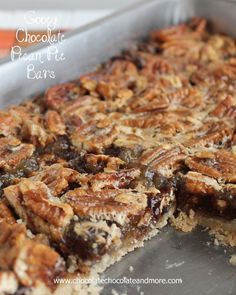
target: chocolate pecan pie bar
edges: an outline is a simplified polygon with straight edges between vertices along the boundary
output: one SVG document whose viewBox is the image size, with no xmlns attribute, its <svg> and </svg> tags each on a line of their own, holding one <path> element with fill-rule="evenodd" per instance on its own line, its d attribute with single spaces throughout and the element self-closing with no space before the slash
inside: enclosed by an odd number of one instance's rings
<svg viewBox="0 0 236 295">
<path fill-rule="evenodd" d="M 77 286 L 57 284 L 55 279 L 62 279 L 94 276 L 154 235 L 170 220 L 175 227 L 188 231 L 198 224 L 209 227 L 225 241 L 232 245 L 236 244 L 235 214 L 236 210 L 236 138 L 235 134 L 236 104 L 236 45 L 234 40 L 225 35 L 209 33 L 205 19 L 193 19 L 188 23 L 152 32 L 148 38 L 129 50 L 103 64 L 93 72 L 86 74 L 75 81 L 51 87 L 43 94 L 29 101 L 0 112 L 0 294 L 87 294 L 84 285 Z"/>
</svg>

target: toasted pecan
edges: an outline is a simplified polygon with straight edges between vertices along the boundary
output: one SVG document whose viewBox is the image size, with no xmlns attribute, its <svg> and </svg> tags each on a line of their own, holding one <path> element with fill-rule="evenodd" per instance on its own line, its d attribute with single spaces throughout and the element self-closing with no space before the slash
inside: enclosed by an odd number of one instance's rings
<svg viewBox="0 0 236 295">
<path fill-rule="evenodd" d="M 46 93 L 45 101 L 48 108 L 59 109 L 66 101 L 71 100 L 79 96 L 80 90 L 78 86 L 76 84 L 72 83 L 65 83 L 63 84 L 57 85 L 55 86 L 50 88 Z"/>
<path fill-rule="evenodd" d="M 3 221 L 5 221 L 10 224 L 14 224 L 16 222 L 13 212 L 9 206 L 9 205 L 5 199 L 1 200 L 0 201 L 0 222 Z"/>
<path fill-rule="evenodd" d="M 130 169 L 122 170 L 114 172 L 108 173 L 99 173 L 95 175 L 93 175 L 89 177 L 89 181 L 94 191 L 98 191 L 104 188 L 124 188 L 128 187 L 131 182 L 140 175 L 140 170 L 136 168 L 132 168 Z"/>
<path fill-rule="evenodd" d="M 141 156 L 140 161 L 141 164 L 150 166 L 161 174 L 168 177 L 172 176 L 174 172 L 178 169 L 181 163 L 186 157 L 186 153 L 183 147 L 179 146 L 175 146 L 177 147 L 166 148 L 158 147 L 149 151 L 146 152 Z"/>
<path fill-rule="evenodd" d="M 65 130 L 66 128 L 60 115 L 55 111 L 54 111 L 51 110 L 46 113 L 46 119 L 47 125 L 50 131 L 58 135 L 64 135 L 66 133 Z"/>
<path fill-rule="evenodd" d="M 80 173 L 72 169 L 64 167 L 60 164 L 56 164 L 46 167 L 41 171 L 31 178 L 36 181 L 40 181 L 46 184 L 50 191 L 53 196 L 57 196 L 61 194 L 65 189 L 67 189 L 70 184 L 74 184 L 77 183 L 79 187 L 79 185 L 80 179 L 81 181 Z"/>
<path fill-rule="evenodd" d="M 62 198 L 74 209 L 74 211 L 78 216 L 88 218 L 92 218 L 96 220 L 109 220 L 114 221 L 123 225 L 127 221 L 130 216 L 138 214 L 142 210 L 144 210 L 147 206 L 147 196 L 143 193 L 136 192 L 132 192 L 127 190 L 111 189 L 105 189 L 101 191 L 86 190 L 78 188 L 72 191 L 67 192 Z"/>
<path fill-rule="evenodd" d="M 40 233 L 44 233 L 50 235 L 50 239 L 56 241 L 61 240 L 63 231 L 65 230 L 65 228 L 69 223 L 73 216 L 73 211 L 71 207 L 67 204 L 63 204 L 59 199 L 55 197 L 51 194 L 49 189 L 43 182 L 26 179 L 16 185 L 10 186 L 4 189 L 4 193 L 7 199 L 11 205 L 23 221 L 26 222 L 27 226 L 34 231 Z"/>
<path fill-rule="evenodd" d="M 235 183 L 236 181 L 236 156 L 226 150 L 221 149 L 215 152 L 208 152 L 208 154 L 201 157 L 201 153 L 194 157 L 187 158 L 185 161 L 186 165 L 192 170 L 217 179 L 222 180 L 226 182 L 230 182 Z"/>
<path fill-rule="evenodd" d="M 44 244 L 38 243 L 28 238 L 25 226 L 18 224 L 10 225 L 4 222 L 0 222 L 0 262 L 2 270 L 12 270 L 17 277 L 17 281 L 24 286 L 33 287 L 39 284 L 44 284 L 48 287 L 53 290 L 55 287 L 53 280 L 57 276 L 64 271 L 64 263 L 61 257 L 52 249 Z"/>
<path fill-rule="evenodd" d="M 79 149 L 84 149 L 89 152 L 95 152 L 99 153 L 104 151 L 104 148 L 109 147 L 113 142 L 118 135 L 119 134 L 118 127 L 113 124 L 113 123 L 106 120 L 101 120 L 103 121 L 91 121 L 82 125 L 75 130 L 71 137 L 71 142 L 72 140 L 73 145 Z"/>
<path fill-rule="evenodd" d="M 189 193 L 196 194 L 201 196 L 213 194 L 221 189 L 220 185 L 218 184 L 216 180 L 210 177 L 202 175 L 201 173 L 193 172 L 188 172 L 184 177 L 184 188 L 188 194 Z"/>
<path fill-rule="evenodd" d="M 14 169 L 24 160 L 30 157 L 34 153 L 35 147 L 31 144 L 26 144 L 15 138 L 11 138 L 3 137 L 4 138 L 0 138 L 0 158 L 1 156 L 0 163 L 0 167 L 6 170 L 10 170 Z"/>
<path fill-rule="evenodd" d="M 228 95 L 224 100 L 219 103 L 216 107 L 210 114 L 217 117 L 222 118 L 228 117 L 232 119 L 235 119 L 236 115 L 236 99 L 230 95 Z"/>
</svg>

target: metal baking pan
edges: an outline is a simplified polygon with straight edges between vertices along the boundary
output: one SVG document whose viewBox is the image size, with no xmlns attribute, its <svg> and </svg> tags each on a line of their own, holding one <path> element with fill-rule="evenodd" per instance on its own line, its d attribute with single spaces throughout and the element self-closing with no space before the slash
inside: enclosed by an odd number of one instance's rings
<svg viewBox="0 0 236 295">
<path fill-rule="evenodd" d="M 43 62 L 18 60 L 12 62 L 9 58 L 0 62 L 0 103 L 1 107 L 16 103 L 46 89 L 50 85 L 74 79 L 80 75 L 92 69 L 99 63 L 118 53 L 147 34 L 152 28 L 161 28 L 184 21 L 193 16 L 202 16 L 207 18 L 211 23 L 214 30 L 227 33 L 231 35 L 236 35 L 236 2 L 227 0 L 154 0 L 150 1 L 143 1 L 103 19 L 86 26 L 66 35 L 65 41 L 57 45 L 58 52 L 64 53 L 65 60 L 60 62 L 48 61 Z M 103 275 L 107 278 L 117 278 L 130 277 L 138 279 L 152 278 L 157 279 L 182 278 L 182 284 L 132 284 L 106 285 L 102 294 L 109 295 L 117 291 L 121 294 L 136 295 L 134 294 L 163 295 L 177 294 L 185 295 L 189 294 L 194 295 L 212 294 L 217 295 L 236 294 L 236 268 L 229 263 L 229 259 L 235 250 L 220 246 L 215 246 L 207 232 L 199 229 L 190 234 L 185 234 L 174 231 L 172 228 L 168 227 L 150 241 L 146 243 L 144 248 L 140 248 L 126 256 L 122 261 L 110 267 Z M 48 79 L 30 80 L 26 78 L 26 68 L 29 63 L 33 63 L 36 71 L 47 69 L 53 70 L 56 75 L 55 79 Z M 40 45 L 26 51 L 27 54 L 40 53 L 43 59 L 46 55 L 48 47 Z"/>
</svg>

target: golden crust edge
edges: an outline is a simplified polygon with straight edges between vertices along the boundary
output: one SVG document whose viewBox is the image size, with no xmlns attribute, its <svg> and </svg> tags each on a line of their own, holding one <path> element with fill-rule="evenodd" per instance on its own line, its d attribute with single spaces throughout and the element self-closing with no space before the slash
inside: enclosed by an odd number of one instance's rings
<svg viewBox="0 0 236 295">
<path fill-rule="evenodd" d="M 214 236 L 220 244 L 229 246 L 234 247 L 236 246 L 236 219 L 232 220 L 225 220 L 219 217 L 209 217 L 193 211 L 194 210 L 190 210 L 188 215 L 186 212 L 180 211 L 177 217 L 173 216 L 170 220 L 171 225 L 176 229 L 185 232 L 190 232 L 198 225 L 208 229 L 210 235 Z"/>
</svg>

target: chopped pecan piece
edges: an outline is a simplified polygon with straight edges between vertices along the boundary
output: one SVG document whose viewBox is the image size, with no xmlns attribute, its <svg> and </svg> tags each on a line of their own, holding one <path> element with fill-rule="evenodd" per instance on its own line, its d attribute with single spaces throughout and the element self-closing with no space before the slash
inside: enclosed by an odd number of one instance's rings
<svg viewBox="0 0 236 295">
<path fill-rule="evenodd" d="M 130 116 L 125 118 L 121 121 L 122 125 L 123 125 L 131 127 L 144 128 L 159 127 L 163 118 L 163 114 L 159 113 L 154 116 L 151 116 L 147 114 L 140 116 L 134 115 L 136 116 Z"/>
<path fill-rule="evenodd" d="M 124 164 L 124 161 L 116 157 L 112 157 L 104 155 L 86 154 L 85 156 L 85 160 L 87 164 L 91 166 L 91 171 L 97 171 L 99 166 L 100 167 L 101 167 L 107 171 L 117 171 L 122 164 Z"/>
<path fill-rule="evenodd" d="M 99 94 L 100 95 L 105 99 L 110 100 L 114 98 L 115 98 L 117 91 L 117 87 L 116 89 L 115 83 L 111 82 L 99 81 L 97 85 L 96 90 Z"/>
<path fill-rule="evenodd" d="M 119 136 L 114 142 L 110 149 L 105 150 L 109 152 L 112 154 L 114 150 L 115 155 L 117 156 L 127 163 L 134 162 L 141 154 L 144 149 L 145 145 L 149 146 L 149 142 L 144 142 L 144 138 L 141 134 L 137 134 L 137 135 L 131 132 L 128 127 L 122 128 L 122 131 Z"/>
<path fill-rule="evenodd" d="M 236 46 L 234 41 L 233 39 L 227 36 L 218 34 L 213 34 L 215 35 L 210 36 L 208 41 L 207 43 L 211 45 L 217 52 L 221 58 L 225 59 L 226 56 L 229 57 L 235 56 L 236 48 Z"/>
<path fill-rule="evenodd" d="M 149 54 L 145 54 L 141 53 L 142 67 L 141 72 L 144 78 L 145 77 L 151 79 L 152 82 L 156 80 L 157 74 L 161 75 L 159 81 L 163 87 L 174 85 L 171 83 L 174 81 L 168 81 L 168 77 L 166 80 L 167 75 L 174 75 L 175 71 L 172 65 L 166 58 L 158 56 L 154 56 Z M 148 83 L 145 83 L 144 86 L 146 86 L 143 90 L 147 89 Z M 175 82 L 179 79 L 177 78 Z M 178 85 L 179 80 L 177 84 Z"/>
<path fill-rule="evenodd" d="M 120 78 L 124 77 L 135 76 L 137 73 L 137 69 L 136 65 L 132 62 L 127 60 L 123 60 L 121 59 L 119 60 L 115 60 L 110 62 L 108 70 L 108 76 L 110 76 L 110 75 L 119 79 Z"/>
<path fill-rule="evenodd" d="M 87 85 L 89 84 L 90 90 L 89 88 L 91 94 L 97 93 L 103 99 L 109 102 L 116 100 L 120 101 L 119 98 L 123 98 L 125 102 L 129 98 L 133 96 L 133 92 L 129 86 L 136 83 L 138 78 L 138 73 L 136 65 L 132 62 L 124 59 L 119 59 L 108 62 L 106 66 L 107 72 L 103 75 L 96 74 L 89 77 L 89 75 L 86 75 L 86 81 Z M 83 77 L 84 82 L 85 77 Z"/>
<path fill-rule="evenodd" d="M 21 282 L 25 285 L 29 285 L 39 280 L 52 289 L 56 287 L 54 284 L 53 278 L 58 277 L 64 270 L 64 264 L 62 259 L 57 252 L 56 252 L 51 248 L 42 244 L 38 243 L 33 243 L 27 242 L 22 250 L 19 256 L 27 257 L 24 259 L 21 258 L 17 259 L 15 266 L 17 274 Z M 17 272 L 17 268 L 19 271 L 25 264 L 28 270 L 22 273 Z"/>
</svg>

